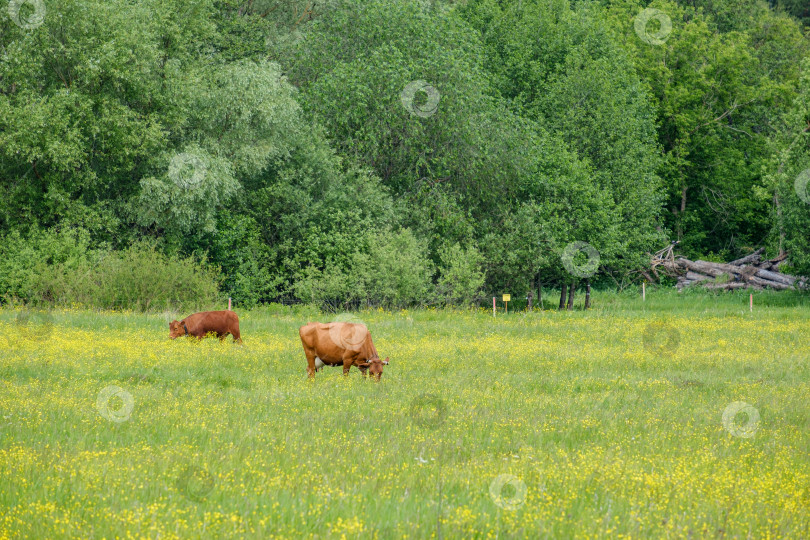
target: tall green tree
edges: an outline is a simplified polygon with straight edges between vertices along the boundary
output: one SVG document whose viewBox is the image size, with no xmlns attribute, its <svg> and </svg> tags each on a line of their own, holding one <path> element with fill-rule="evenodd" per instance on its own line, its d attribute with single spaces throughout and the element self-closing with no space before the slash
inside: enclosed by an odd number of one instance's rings
<svg viewBox="0 0 810 540">
<path fill-rule="evenodd" d="M 460 13 L 481 32 L 486 48 L 486 65 L 493 74 L 494 87 L 507 101 L 514 112 L 530 119 L 567 143 L 577 158 L 589 164 L 592 191 L 600 196 L 572 205 L 572 221 L 600 223 L 593 230 L 593 241 L 604 249 L 603 270 L 617 277 L 646 263 L 644 253 L 661 242 L 658 217 L 661 203 L 661 181 L 657 173 L 660 161 L 655 126 L 655 112 L 631 60 L 613 38 L 599 12 L 581 6 L 573 10 L 567 0 L 513 3 L 478 0 L 466 4 Z M 603 210 L 609 221 L 587 215 L 594 202 Z M 613 232 L 607 236 L 599 234 L 601 230 Z M 582 236 L 577 241 L 590 241 Z"/>
<path fill-rule="evenodd" d="M 657 1 L 647 5 L 631 0 L 608 2 L 608 15 L 649 91 L 658 115 L 658 139 L 664 151 L 664 160 L 660 172 L 664 182 L 666 223 L 687 254 L 697 256 L 709 253 L 730 257 L 766 240 L 771 226 L 769 203 L 766 199 L 754 196 L 754 189 L 761 181 L 761 165 L 769 156 L 769 139 L 774 133 L 771 122 L 773 112 L 790 102 L 797 75 L 796 59 L 807 52 L 807 42 L 795 21 L 773 12 L 760 2 L 741 0 L 737 2 L 706 2 L 696 6 L 689 2 Z M 645 7 L 657 10 L 671 25 L 671 32 L 656 43 L 645 42 L 634 28 Z M 651 32 L 658 32 L 657 22 L 653 17 Z"/>
<path fill-rule="evenodd" d="M 807 233 L 810 222 L 810 59 L 806 58 L 802 62 L 802 72 L 799 82 L 797 94 L 792 104 L 775 122 L 779 129 L 779 135 L 773 138 L 773 154 L 765 169 L 764 184 L 761 189 L 761 198 L 769 198 L 772 193 L 774 224 L 772 243 L 778 253 L 787 250 L 790 254 L 790 260 L 796 271 L 804 275 L 810 274 L 810 237 Z"/>
</svg>

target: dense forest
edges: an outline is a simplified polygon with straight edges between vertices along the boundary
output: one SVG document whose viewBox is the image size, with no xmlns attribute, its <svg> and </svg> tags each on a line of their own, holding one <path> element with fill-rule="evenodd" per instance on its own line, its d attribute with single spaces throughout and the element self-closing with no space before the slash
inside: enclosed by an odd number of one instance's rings
<svg viewBox="0 0 810 540">
<path fill-rule="evenodd" d="M 148 307 L 204 297 L 229 296 L 241 307 L 266 302 L 306 302 L 335 307 L 470 304 L 502 291 L 520 296 L 539 287 L 583 283 L 622 288 L 639 281 L 652 253 L 676 240 L 684 256 L 720 261 L 745 255 L 762 246 L 772 255 L 788 251 L 792 271 L 810 275 L 810 5 L 804 0 L 466 0 L 11 0 L 0 18 L 0 297 L 30 302 L 85 303 L 106 307 Z M 565 256 L 589 259 L 593 272 L 573 272 Z"/>
</svg>

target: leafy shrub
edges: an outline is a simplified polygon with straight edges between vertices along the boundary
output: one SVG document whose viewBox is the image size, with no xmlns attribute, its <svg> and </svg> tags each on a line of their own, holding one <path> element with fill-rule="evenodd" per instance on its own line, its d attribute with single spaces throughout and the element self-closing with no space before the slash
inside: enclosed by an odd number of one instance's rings
<svg viewBox="0 0 810 540">
<path fill-rule="evenodd" d="M 260 227 L 253 218 L 243 215 L 235 215 L 228 212 L 222 212 L 219 217 L 216 234 L 212 235 L 209 242 L 204 240 L 190 246 L 195 250 L 201 251 L 206 250 L 209 256 L 209 261 L 220 267 L 223 275 L 222 290 L 224 295 L 232 297 L 235 304 L 244 308 L 253 308 L 262 302 L 275 297 L 281 279 L 270 272 L 272 264 L 270 252 L 272 248 L 262 241 Z"/>
<path fill-rule="evenodd" d="M 0 242 L 0 295 L 7 300 L 18 299 L 28 303 L 36 303 L 42 300 L 37 293 L 39 285 L 51 266 L 59 265 L 66 269 L 74 269 L 87 259 L 90 242 L 89 234 L 83 229 L 72 228 L 43 230 L 35 229 L 31 230 L 28 236 L 24 238 L 17 230 L 13 231 Z"/>
<path fill-rule="evenodd" d="M 216 301 L 219 294 L 219 271 L 191 257 L 167 256 L 156 250 L 154 244 L 138 243 L 122 251 L 111 251 L 103 248 L 90 250 L 89 234 L 82 229 L 33 231 L 28 239 L 15 232 L 0 242 L 0 293 L 6 300 L 17 299 L 30 304 L 78 304 L 96 308 L 145 310 L 160 308 L 203 307 Z"/>
<path fill-rule="evenodd" d="M 418 305 L 426 303 L 431 298 L 433 266 L 428 257 L 426 242 L 416 238 L 407 228 L 396 232 L 383 232 L 370 237 L 369 252 L 360 256 L 357 267 L 362 280 L 367 304 L 387 307 Z"/>
<path fill-rule="evenodd" d="M 483 292 L 485 277 L 482 267 L 485 258 L 475 247 L 463 248 L 457 243 L 451 246 L 443 249 L 440 254 L 442 265 L 441 273 L 437 285 L 437 294 L 446 304 L 459 305 L 468 305 L 480 302 Z"/>
<path fill-rule="evenodd" d="M 316 268 L 312 265 L 303 271 L 293 287 L 296 297 L 303 301 L 332 311 L 359 306 L 360 299 L 364 297 L 361 280 L 351 269 L 347 269 L 331 260 L 323 269 Z"/>
<path fill-rule="evenodd" d="M 59 265 L 49 267 L 38 284 L 35 294 L 39 298 L 61 304 L 74 303 L 108 309 L 131 309 L 141 311 L 152 309 L 162 309 L 201 308 L 214 303 L 219 295 L 219 274 L 217 270 L 206 267 L 205 261 L 199 261 L 191 257 L 166 256 L 150 245 L 141 243 L 122 251 L 94 252 L 75 268 Z"/>
<path fill-rule="evenodd" d="M 357 251 L 347 263 L 341 265 L 331 258 L 323 268 L 310 266 L 301 273 L 293 289 L 299 299 L 331 310 L 363 306 L 399 307 L 424 304 L 428 301 L 432 292 L 432 279 L 433 267 L 427 255 L 426 243 L 417 239 L 407 228 L 396 232 L 386 231 L 369 233 L 363 245 L 357 245 Z"/>
</svg>

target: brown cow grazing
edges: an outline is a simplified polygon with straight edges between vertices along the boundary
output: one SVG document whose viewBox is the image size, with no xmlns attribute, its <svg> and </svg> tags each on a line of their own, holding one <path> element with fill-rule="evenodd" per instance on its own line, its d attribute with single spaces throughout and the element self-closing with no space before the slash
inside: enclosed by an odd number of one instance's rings
<svg viewBox="0 0 810 540">
<path fill-rule="evenodd" d="M 232 311 L 208 311 L 195 313 L 180 321 L 175 320 L 169 323 L 170 331 L 170 338 L 175 339 L 182 336 L 194 336 L 201 340 L 207 333 L 213 333 L 223 341 L 228 334 L 232 334 L 235 342 L 242 342 L 239 329 L 239 323 L 238 316 Z"/>
<path fill-rule="evenodd" d="M 315 322 L 300 327 L 299 333 L 308 363 L 307 370 L 310 379 L 325 365 L 334 366 L 342 365 L 344 375 L 348 375 L 351 367 L 357 365 L 365 378 L 368 370 L 373 378 L 380 380 L 383 370 L 383 366 L 389 363 L 388 358 L 381 360 L 373 343 L 370 333 L 365 325 L 352 323 L 336 322 L 324 324 Z"/>
</svg>

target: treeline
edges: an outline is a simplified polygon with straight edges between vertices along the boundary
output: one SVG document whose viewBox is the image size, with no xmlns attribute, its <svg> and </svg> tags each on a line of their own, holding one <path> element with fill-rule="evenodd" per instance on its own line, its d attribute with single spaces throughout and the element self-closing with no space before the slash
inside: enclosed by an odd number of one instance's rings
<svg viewBox="0 0 810 540">
<path fill-rule="evenodd" d="M 567 0 L 324 0 L 32 0 L 14 1 L 0 15 L 0 243 L 0 297 L 140 308 L 182 301 L 189 290 L 209 299 L 219 291 L 245 307 L 268 301 L 309 302 L 340 308 L 364 305 L 467 304 L 503 291 L 519 296 L 544 284 L 577 285 L 583 281 L 621 287 L 638 280 L 652 253 L 674 239 L 690 258 L 729 260 L 765 245 L 773 253 L 789 250 L 795 273 L 810 273 L 810 195 L 810 107 L 809 11 L 803 2 L 770 3 L 757 0 L 603 1 Z M 117 296 L 113 291 L 151 275 L 159 292 L 151 296 L 141 285 Z"/>
</svg>

